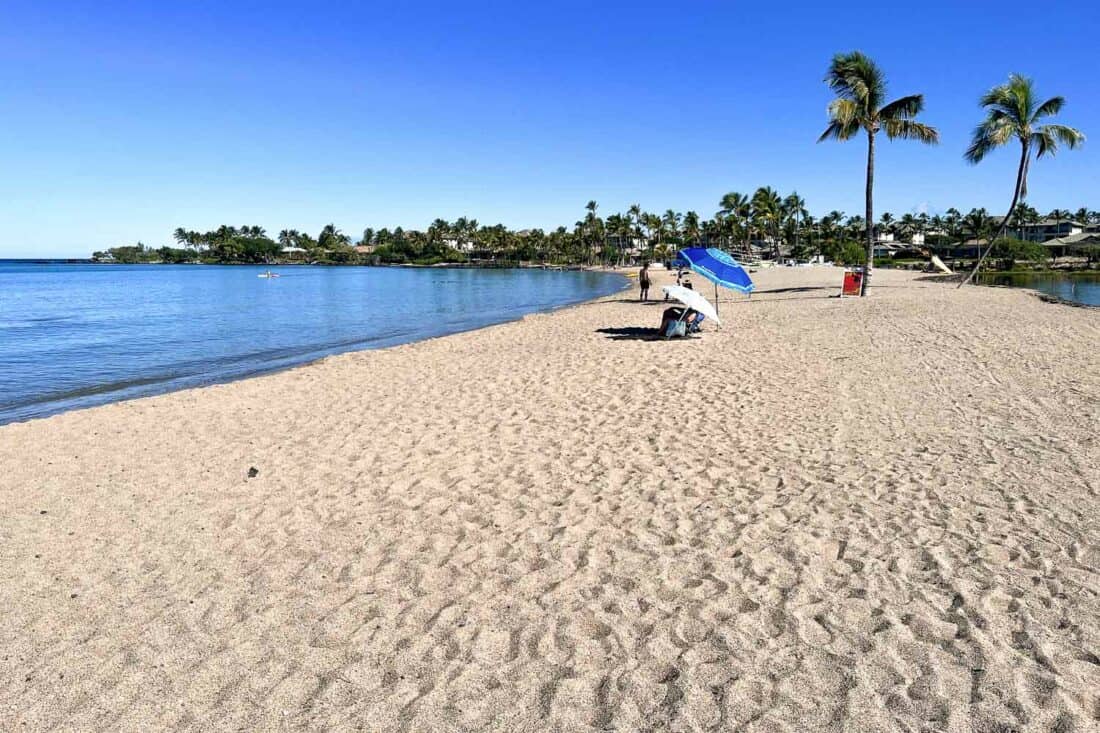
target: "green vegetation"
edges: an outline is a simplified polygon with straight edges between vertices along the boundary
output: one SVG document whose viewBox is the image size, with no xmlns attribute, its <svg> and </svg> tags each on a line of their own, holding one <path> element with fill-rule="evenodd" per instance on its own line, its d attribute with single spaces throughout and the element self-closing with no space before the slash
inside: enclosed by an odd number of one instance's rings
<svg viewBox="0 0 1100 733">
<path fill-rule="evenodd" d="M 205 234 L 177 228 L 173 236 L 182 247 L 121 246 L 93 254 L 96 260 L 124 263 L 236 263 L 402 264 L 431 265 L 448 263 L 509 264 L 522 262 L 558 265 L 624 265 L 648 259 L 667 261 L 685 246 L 718 246 L 744 261 L 785 256 L 804 261 L 816 257 L 839 264 L 860 265 L 866 261 L 866 218 L 833 211 L 818 219 L 808 214 L 804 200 L 796 192 L 781 197 L 772 187 L 761 187 L 751 195 L 733 191 L 722 196 L 714 216 L 704 220 L 697 212 L 650 214 L 635 206 L 602 219 L 593 201 L 571 231 L 562 226 L 548 233 L 538 229 L 515 231 L 501 225 L 483 226 L 473 219 L 435 220 L 425 231 L 365 228 L 357 244 L 330 223 L 316 237 L 294 230 L 282 230 L 274 241 L 259 226 L 221 227 Z M 964 215 L 952 207 L 945 215 L 906 214 L 898 218 L 885 211 L 873 228 L 877 237 L 890 237 L 899 249 L 893 257 L 875 257 L 875 267 L 925 262 L 932 252 L 949 259 L 964 237 L 986 243 L 997 228 L 997 221 L 984 209 L 974 209 Z M 1084 243 L 1067 247 L 1067 254 L 1100 262 L 1100 245 Z M 1100 225 L 1100 212 L 1084 209 L 1073 213 L 1074 221 Z M 1039 213 L 1022 203 L 1015 214 L 1020 221 L 1039 221 Z M 1043 247 L 1035 245 L 1026 250 L 1016 249 L 1024 260 L 1035 263 Z M 1012 267 L 1006 256 L 997 255 L 997 267 Z M 971 263 L 977 255 L 962 255 Z M 1057 209 L 1047 216 L 1056 219 Z"/>
<path fill-rule="evenodd" d="M 834 210 L 818 219 L 809 214 L 805 200 L 795 191 L 784 196 L 770 186 L 758 187 L 751 195 L 734 191 L 722 196 L 712 217 L 704 218 L 694 211 L 645 212 L 638 203 L 602 218 L 596 200 L 588 201 L 573 228 L 511 230 L 502 224 L 484 225 L 472 218 L 436 219 L 424 230 L 365 228 L 357 242 L 330 223 L 315 236 L 285 228 L 273 240 L 260 226 L 224 226 L 204 233 L 178 228 L 172 235 L 178 247 L 121 246 L 94 253 L 95 260 L 125 263 L 166 263 L 475 264 L 624 265 L 646 260 L 671 260 L 680 248 L 691 246 L 720 247 L 744 262 L 787 257 L 803 261 L 815 258 L 846 265 L 903 266 L 926 262 L 935 253 L 956 264 L 981 262 L 994 253 L 997 269 L 1010 270 L 1023 261 L 1041 267 L 1064 254 L 1087 260 L 1089 265 L 1100 261 L 1100 245 L 1086 241 L 1053 249 L 1005 236 L 1011 221 L 1018 227 L 1042 221 L 1039 212 L 1025 203 L 1030 158 L 1054 154 L 1061 144 L 1073 149 L 1085 141 L 1082 132 L 1063 125 L 1039 123 L 1060 111 L 1065 101 L 1060 96 L 1038 103 L 1031 81 L 1016 74 L 981 97 L 988 116 L 976 129 L 965 159 L 976 164 L 994 149 L 1017 139 L 1022 148 L 1014 196 L 1007 216 L 1000 220 L 981 207 L 964 214 L 953 206 L 941 215 L 908 212 L 897 218 L 887 211 L 874 221 L 873 190 L 876 137 L 880 131 L 890 139 L 909 139 L 933 145 L 939 141 L 937 130 L 914 119 L 923 111 L 923 95 L 914 94 L 886 102 L 886 77 L 871 59 L 859 52 L 835 55 L 824 80 L 837 95 L 828 108 L 829 125 L 818 139 L 847 141 L 865 132 L 868 144 L 864 215 L 849 216 Z M 1055 208 L 1046 217 L 1100 227 L 1100 212 L 1083 207 L 1074 212 Z"/>
<path fill-rule="evenodd" d="M 183 263 L 192 261 L 194 253 L 189 250 L 165 246 L 158 248 L 150 248 L 140 242 L 132 246 L 123 246 L 112 248 L 108 251 L 115 262 L 122 264 L 161 263 Z M 108 252 L 94 252 L 93 259 L 103 259 Z"/>
<path fill-rule="evenodd" d="M 909 95 L 887 103 L 885 75 L 870 58 L 857 51 L 835 56 L 825 79 L 826 83 L 838 96 L 828 107 L 830 124 L 819 138 L 819 142 L 829 139 L 845 141 L 855 137 L 861 130 L 866 132 L 868 144 L 865 197 L 865 263 L 873 264 L 874 246 L 873 188 L 876 134 L 881 131 L 890 139 L 912 139 L 928 144 L 938 144 L 939 138 L 937 130 L 914 119 L 924 108 L 923 95 Z M 866 289 L 869 281 L 866 277 L 862 279 L 861 295 Z"/>
<path fill-rule="evenodd" d="M 1040 266 L 1048 257 L 1047 249 L 1040 244 L 1007 237 L 1003 237 L 994 241 L 988 249 L 999 263 L 998 270 L 1011 270 L 1017 261 L 1027 261 Z"/>
<path fill-rule="evenodd" d="M 1027 194 L 1027 176 L 1032 152 L 1038 158 L 1056 153 L 1060 143 L 1073 150 L 1085 141 L 1084 134 L 1074 128 L 1059 124 L 1040 124 L 1041 119 L 1059 114 L 1066 100 L 1058 95 L 1039 104 L 1032 80 L 1017 74 L 1011 74 L 1007 83 L 993 88 L 981 98 L 980 105 L 987 109 L 987 116 L 974 131 L 972 142 L 964 157 L 972 164 L 978 164 L 993 150 L 1015 140 L 1021 144 L 1021 154 L 1012 202 L 994 239 L 1002 238 L 1014 214 L 1018 204 Z M 993 248 L 995 242 L 991 242 L 968 277 L 960 286 L 971 280 Z"/>
</svg>

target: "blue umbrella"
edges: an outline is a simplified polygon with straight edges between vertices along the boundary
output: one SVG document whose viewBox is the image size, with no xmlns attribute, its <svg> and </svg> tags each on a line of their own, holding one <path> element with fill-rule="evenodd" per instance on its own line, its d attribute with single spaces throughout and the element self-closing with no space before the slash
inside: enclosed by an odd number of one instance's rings
<svg viewBox="0 0 1100 733">
<path fill-rule="evenodd" d="M 692 270 L 715 283 L 716 297 L 717 302 L 717 289 L 718 285 L 745 293 L 750 293 L 756 288 L 745 269 L 729 254 L 719 249 L 696 247 L 681 250 L 678 256 L 688 262 Z"/>
</svg>

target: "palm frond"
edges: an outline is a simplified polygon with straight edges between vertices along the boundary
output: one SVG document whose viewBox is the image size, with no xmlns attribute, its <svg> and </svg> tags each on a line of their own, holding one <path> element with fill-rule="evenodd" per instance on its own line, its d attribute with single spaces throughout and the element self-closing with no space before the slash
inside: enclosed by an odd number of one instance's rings
<svg viewBox="0 0 1100 733">
<path fill-rule="evenodd" d="M 1065 99 L 1060 96 L 1056 96 L 1049 99 L 1042 103 L 1035 111 L 1033 116 L 1033 120 L 1058 114 L 1061 110 L 1065 103 Z"/>
<path fill-rule="evenodd" d="M 900 98 L 889 103 L 881 109 L 879 115 L 882 120 L 889 120 L 894 119 L 898 120 L 911 119 L 915 117 L 922 111 L 924 106 L 923 95 L 917 94 Z"/>
<path fill-rule="evenodd" d="M 1042 126 L 1031 135 L 1031 143 L 1036 149 L 1036 154 L 1039 158 L 1049 155 L 1055 155 L 1061 143 L 1070 149 L 1075 149 L 1085 141 L 1085 136 L 1079 131 L 1069 126 L 1054 124 Z"/>
<path fill-rule="evenodd" d="M 1075 149 L 1084 143 L 1086 139 L 1084 134 L 1075 128 L 1060 124 L 1049 124 L 1041 127 L 1040 131 L 1048 131 L 1054 134 L 1057 139 L 1069 149 Z"/>
<path fill-rule="evenodd" d="M 831 102 L 827 109 L 829 118 L 844 125 L 861 122 L 860 117 L 861 110 L 856 102 L 846 99 L 836 99 Z"/>
<path fill-rule="evenodd" d="M 1034 111 L 1033 90 L 1031 80 L 1018 74 L 1011 74 L 1007 83 L 992 88 L 981 97 L 979 104 L 983 107 L 989 108 L 991 114 L 996 114 L 1013 120 L 1022 127 L 1029 123 Z"/>
<path fill-rule="evenodd" d="M 890 139 L 906 139 L 915 140 L 927 144 L 939 144 L 939 133 L 934 127 L 908 119 L 888 119 L 883 121 L 883 129 Z"/>
<path fill-rule="evenodd" d="M 819 138 L 818 143 L 828 139 L 834 139 L 842 141 L 852 138 L 860 129 L 861 120 L 859 114 L 859 108 L 856 102 L 849 99 L 841 98 L 832 101 L 827 109 L 830 120 L 830 124 Z"/>
<path fill-rule="evenodd" d="M 1014 135 L 1017 128 L 1009 119 L 995 120 L 988 119 L 975 128 L 970 145 L 964 155 L 965 159 L 972 164 L 977 164 L 990 152 L 1008 142 Z"/>
<path fill-rule="evenodd" d="M 846 125 L 836 121 L 832 121 L 818 139 L 819 143 L 830 139 L 834 139 L 838 141 L 845 141 L 850 139 L 856 135 L 860 129 L 858 125 L 854 123 Z"/>
<path fill-rule="evenodd" d="M 885 92 L 885 80 L 881 71 L 871 59 L 859 51 L 844 54 L 837 54 L 833 59 L 825 79 L 826 84 L 840 97 L 857 101 L 862 109 L 876 109 L 882 102 Z"/>
</svg>

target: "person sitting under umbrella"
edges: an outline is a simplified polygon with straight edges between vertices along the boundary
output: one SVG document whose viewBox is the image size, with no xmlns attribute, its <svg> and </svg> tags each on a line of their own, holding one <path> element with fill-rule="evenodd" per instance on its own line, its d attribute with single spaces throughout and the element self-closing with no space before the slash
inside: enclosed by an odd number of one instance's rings
<svg viewBox="0 0 1100 733">
<path fill-rule="evenodd" d="M 684 286 L 665 286 L 664 291 L 682 302 L 684 307 L 672 307 L 665 310 L 662 315 L 662 319 L 658 334 L 666 339 L 676 335 L 683 336 L 693 332 L 697 332 L 701 323 L 708 315 L 717 321 L 717 315 L 712 305 L 694 291 L 690 283 L 685 283 Z"/>
<path fill-rule="evenodd" d="M 674 307 L 670 307 L 664 310 L 658 333 L 666 339 L 676 335 L 686 335 L 687 331 L 687 320 L 693 317 L 696 312 L 688 308 Z M 678 328 L 681 324 L 684 326 L 683 331 Z"/>
<path fill-rule="evenodd" d="M 666 338 L 676 335 L 683 335 L 698 332 L 701 324 L 705 318 L 703 314 L 689 308 L 671 307 L 663 311 L 661 324 L 658 333 Z M 678 324 L 683 324 L 684 327 L 681 334 Z"/>
</svg>

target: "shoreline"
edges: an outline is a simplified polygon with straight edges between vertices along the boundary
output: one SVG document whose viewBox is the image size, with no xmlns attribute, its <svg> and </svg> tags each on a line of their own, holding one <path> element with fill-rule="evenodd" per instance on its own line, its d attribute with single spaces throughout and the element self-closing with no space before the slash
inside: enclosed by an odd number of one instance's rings
<svg viewBox="0 0 1100 733">
<path fill-rule="evenodd" d="M 1047 307 L 1022 290 L 950 287 L 879 269 L 869 298 L 838 299 L 840 270 L 772 268 L 758 272 L 752 298 L 722 293 L 722 326 L 686 340 L 650 340 L 664 303 L 641 304 L 619 293 L 486 328 L 379 350 L 343 353 L 283 372 L 0 426 L 0 502 L 5 514 L 0 586 L 1 728 L 495 730 L 765 729 L 1087 729 L 1099 706 L 1100 457 L 1094 431 L 1100 419 L 1099 321 L 1092 310 Z"/>
<path fill-rule="evenodd" d="M 81 390 L 77 393 L 54 396 L 47 400 L 13 404 L 5 409 L 24 409 L 40 405 L 65 404 L 85 397 L 123 392 L 135 388 L 144 388 L 139 393 L 81 406 L 51 408 L 44 413 L 24 418 L 7 420 L 0 414 L 0 426 L 50 418 L 57 415 L 187 390 L 198 389 L 260 377 L 311 365 L 330 357 L 342 354 L 386 349 L 475 331 L 521 320 L 531 315 L 549 313 L 612 297 L 628 289 L 632 283 L 626 273 L 614 270 L 599 270 L 595 273 L 622 279 L 620 290 L 603 295 L 597 295 L 539 309 L 487 323 L 408 340 L 383 340 L 380 345 L 348 348 L 336 347 L 318 347 L 302 354 L 311 354 L 307 358 L 276 366 L 271 366 L 223 377 L 206 377 L 199 375 L 152 380 L 145 378 L 118 386 L 107 384 Z M 372 339 L 365 339 L 355 346 L 370 343 Z"/>
</svg>

